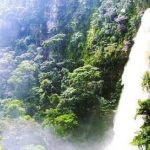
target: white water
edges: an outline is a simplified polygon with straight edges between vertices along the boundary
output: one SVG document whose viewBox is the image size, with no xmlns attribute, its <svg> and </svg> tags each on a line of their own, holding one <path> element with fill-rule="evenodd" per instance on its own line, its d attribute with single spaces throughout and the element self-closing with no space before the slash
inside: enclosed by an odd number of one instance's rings
<svg viewBox="0 0 150 150">
<path fill-rule="evenodd" d="M 114 135 L 113 140 L 109 147 L 108 146 L 107 150 L 137 150 L 138 148 L 134 146 L 131 145 L 131 143 L 135 135 L 135 134 L 143 123 L 143 120 L 139 118 L 135 119 L 136 112 L 138 107 L 138 100 L 140 99 L 144 99 L 148 98 L 148 94 L 143 92 L 141 85 L 143 76 L 146 71 L 148 71 L 149 67 L 148 57 L 150 56 L 150 9 L 147 9 L 142 19 L 142 23 L 140 28 L 135 39 L 135 43 L 131 51 L 129 58 L 129 60 L 126 66 L 122 77 L 122 81 L 124 86 L 121 97 L 116 116 L 114 122 Z"/>
</svg>

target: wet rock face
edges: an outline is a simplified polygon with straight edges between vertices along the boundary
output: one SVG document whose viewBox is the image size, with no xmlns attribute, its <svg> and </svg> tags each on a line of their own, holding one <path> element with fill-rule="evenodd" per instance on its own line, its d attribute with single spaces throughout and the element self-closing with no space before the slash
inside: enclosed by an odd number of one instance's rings
<svg viewBox="0 0 150 150">
<path fill-rule="evenodd" d="M 55 31 L 56 27 L 57 29 L 58 23 L 58 17 L 60 9 L 65 8 L 67 7 L 68 3 L 66 0 L 49 0 L 48 4 L 49 2 L 46 12 L 47 24 L 47 28 L 49 32 L 51 31 Z"/>
<path fill-rule="evenodd" d="M 118 31 L 122 33 L 126 32 L 127 30 L 127 26 L 123 24 L 119 24 L 118 27 Z"/>
<path fill-rule="evenodd" d="M 48 19 L 47 24 L 48 31 L 54 30 L 57 26 L 57 16 L 58 10 L 59 0 L 51 0 L 49 3 L 49 7 L 47 9 L 46 15 Z"/>
<path fill-rule="evenodd" d="M 115 21 L 118 25 L 118 31 L 122 33 L 126 32 L 127 31 L 127 27 L 128 19 L 126 16 L 118 16 L 115 20 Z"/>
<path fill-rule="evenodd" d="M 117 16 L 119 17 L 115 19 L 116 22 L 120 24 L 126 24 L 128 20 L 129 19 L 125 16 Z"/>
<path fill-rule="evenodd" d="M 127 40 L 126 42 L 125 40 L 125 45 L 123 49 L 123 51 L 127 52 L 128 51 L 131 49 L 134 43 L 134 41 L 132 40 Z"/>
</svg>

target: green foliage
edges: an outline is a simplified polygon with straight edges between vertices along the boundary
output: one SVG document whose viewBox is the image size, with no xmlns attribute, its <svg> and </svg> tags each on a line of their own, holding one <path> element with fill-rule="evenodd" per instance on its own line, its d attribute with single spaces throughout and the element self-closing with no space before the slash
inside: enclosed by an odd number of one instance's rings
<svg viewBox="0 0 150 150">
<path fill-rule="evenodd" d="M 133 140 L 133 144 L 137 145 L 142 148 L 143 147 L 145 147 L 146 150 L 150 150 L 150 99 L 145 99 L 147 100 L 140 100 L 139 103 L 139 109 L 137 111 L 137 115 L 139 115 L 143 116 L 144 122 L 144 123 L 141 128 L 139 132 L 135 137 Z M 150 91 L 150 72 L 148 71 L 146 72 L 145 73 L 143 79 L 142 86 L 144 90 L 149 93 Z"/>
<path fill-rule="evenodd" d="M 78 121 L 76 115 L 72 113 L 62 114 L 61 114 L 60 110 L 56 109 L 50 109 L 46 111 L 46 115 L 44 121 L 44 126 L 50 126 L 54 127 L 54 128 L 56 132 L 57 133 L 62 136 L 66 135 L 66 134 L 70 133 L 75 129 L 78 127 Z"/>
<path fill-rule="evenodd" d="M 57 34 L 59 35 L 54 35 L 56 36 L 52 37 L 49 39 L 43 42 L 44 48 L 48 48 L 56 44 L 64 39 L 65 35 L 66 34 Z"/>
<path fill-rule="evenodd" d="M 69 82 L 71 86 L 76 87 L 80 86 L 79 85 L 79 84 L 84 85 L 89 83 L 87 82 L 93 81 L 91 80 L 98 81 L 99 81 L 100 77 L 100 73 L 98 69 L 98 68 L 90 66 L 91 65 L 86 65 L 88 66 L 81 67 L 75 70 L 74 71 L 74 72 L 69 74 L 69 76 L 70 82 Z"/>
<path fill-rule="evenodd" d="M 105 99 L 109 100 L 111 104 L 115 103 L 114 107 L 116 105 L 119 99 L 122 87 L 121 85 L 118 85 L 123 72 L 123 70 L 122 66 L 124 66 L 127 60 L 127 56 L 126 56 L 125 52 L 118 50 L 117 49 L 116 45 L 111 45 L 109 46 L 104 48 L 104 51 L 96 50 L 98 51 L 94 52 L 93 56 L 88 60 L 90 64 L 99 68 L 101 72 L 101 76 L 103 80 L 104 83 L 103 84 L 102 94 Z M 118 70 L 116 73 L 116 68 L 118 68 Z"/>
<path fill-rule="evenodd" d="M 29 61 L 22 61 L 21 64 L 19 64 L 17 68 L 13 71 L 12 75 L 8 81 L 13 87 L 14 89 L 14 95 L 18 98 L 24 98 L 28 96 L 30 94 L 32 86 L 34 85 L 34 72 L 36 68 L 34 63 L 33 63 Z"/>
<path fill-rule="evenodd" d="M 76 129 L 78 127 L 78 123 L 76 115 L 72 113 L 68 114 L 61 115 L 55 118 L 54 122 L 55 130 L 61 135 L 65 135 L 67 133 L 71 133 L 69 132 L 74 130 L 72 129 Z"/>
<path fill-rule="evenodd" d="M 8 90 L 9 88 L 8 79 L 10 78 L 11 74 L 11 73 L 15 68 L 15 60 L 14 60 L 15 58 L 14 53 L 13 51 L 9 51 L 9 49 L 7 48 L 3 49 L 1 49 L 0 54 L 0 82 L 1 80 L 0 85 L 0 97 L 1 99 L 4 98 L 11 96 L 12 94 L 10 90 Z"/>
<path fill-rule="evenodd" d="M 47 79 L 46 79 L 42 81 L 40 88 L 44 91 L 48 92 L 49 91 L 50 92 L 52 90 L 50 90 L 52 86 L 52 82 Z"/>
<path fill-rule="evenodd" d="M 140 146 L 138 147 L 143 147 L 143 146 L 147 149 L 145 150 L 149 150 L 150 148 L 150 99 L 143 101 L 139 101 L 139 105 L 141 107 L 139 108 L 137 113 L 138 115 L 142 115 L 144 118 L 144 122 L 145 120 L 143 127 L 142 125 L 141 129 L 136 137 L 134 138 L 133 143 L 134 144 Z"/>
<path fill-rule="evenodd" d="M 65 111 L 73 111 L 78 117 L 84 119 L 82 118 L 86 117 L 91 114 L 95 111 L 98 112 L 99 110 L 99 102 L 101 94 L 102 84 L 101 75 L 98 69 L 98 68 L 87 65 L 88 66 L 81 67 L 75 70 L 74 71 L 74 72 L 69 74 L 66 84 L 66 90 L 62 93 L 60 102 L 58 106 L 60 108 L 64 110 Z"/>
<path fill-rule="evenodd" d="M 5 117 L 14 118 L 22 117 L 26 115 L 26 113 L 24 105 L 20 100 L 9 100 L 5 102 L 4 103 L 3 109 L 4 115 Z"/>
<path fill-rule="evenodd" d="M 25 50 L 26 52 L 28 48 L 24 39 L 21 39 L 16 42 L 16 47 L 15 47 L 17 54 L 21 54 L 25 52 Z"/>
<path fill-rule="evenodd" d="M 55 107 L 59 104 L 60 100 L 60 97 L 56 94 L 52 94 L 50 98 L 51 100 L 51 104 L 52 102 L 53 107 Z"/>
<path fill-rule="evenodd" d="M 55 118 L 59 116 L 61 114 L 59 110 L 58 109 L 54 109 L 50 108 L 52 109 L 47 109 L 46 111 L 46 115 L 44 119 L 44 125 L 48 126 L 52 126 L 55 122 Z"/>
<path fill-rule="evenodd" d="M 142 83 L 143 89 L 149 92 L 150 92 L 150 72 L 148 70 L 144 75 L 143 82 Z"/>
</svg>

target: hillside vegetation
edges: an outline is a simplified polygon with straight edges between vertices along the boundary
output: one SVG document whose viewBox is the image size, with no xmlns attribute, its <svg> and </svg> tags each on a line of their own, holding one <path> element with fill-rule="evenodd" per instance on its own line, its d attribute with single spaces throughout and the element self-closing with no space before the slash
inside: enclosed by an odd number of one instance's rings
<svg viewBox="0 0 150 150">
<path fill-rule="evenodd" d="M 22 1 L 12 1 L 11 3 L 7 0 L 3 0 L 0 4 L 0 83 L 1 115 L 5 121 L 11 118 L 18 118 L 21 116 L 28 119 L 32 119 L 54 129 L 58 135 L 65 136 L 69 134 L 77 136 L 83 128 L 83 124 L 90 124 L 90 129 L 85 127 L 83 131 L 94 132 L 93 126 L 103 127 L 112 123 L 112 117 L 118 103 L 122 87 L 121 82 L 121 78 L 123 70 L 128 58 L 131 48 L 134 43 L 134 38 L 141 21 L 141 18 L 144 11 L 150 4 L 150 0 L 59 0 L 48 0 L 44 0 Z M 143 109 L 145 105 L 141 104 Z"/>
</svg>

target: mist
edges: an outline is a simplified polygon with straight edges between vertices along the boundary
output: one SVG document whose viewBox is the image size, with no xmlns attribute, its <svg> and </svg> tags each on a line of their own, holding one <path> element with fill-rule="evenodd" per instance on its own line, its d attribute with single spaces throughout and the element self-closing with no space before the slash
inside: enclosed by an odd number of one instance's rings
<svg viewBox="0 0 150 150">
<path fill-rule="evenodd" d="M 34 0 L 2 0 L 0 3 L 0 47 L 4 47 L 8 46 L 16 41 L 20 34 L 21 35 L 26 36 L 30 30 L 35 30 L 30 28 L 30 21 L 33 20 L 35 20 L 35 25 L 38 18 L 37 10 L 40 6 L 39 5 L 40 1 Z M 37 25 L 38 27 L 38 24 Z"/>
<path fill-rule="evenodd" d="M 75 148 L 68 142 L 64 140 L 57 138 L 52 131 L 49 130 L 51 129 L 44 129 L 39 125 L 36 123 L 21 119 L 9 120 L 5 126 L 3 128 L 5 129 L 2 131 L 2 135 L 3 139 L 1 142 L 2 146 L 4 149 L 5 150 L 21 150 L 36 149 L 38 146 L 40 150 L 64 150 L 62 149 L 71 150 L 75 150 Z"/>
<path fill-rule="evenodd" d="M 95 140 L 95 138 L 90 138 L 86 141 L 74 141 L 69 137 L 62 138 L 55 134 L 54 130 L 49 128 L 44 128 L 39 124 L 32 120 L 27 120 L 22 118 L 19 118 L 15 119 L 7 119 L 7 121 L 2 119 L 0 122 L 0 126 L 2 126 L 1 133 L 2 140 L 0 141 L 1 145 L 4 150 L 65 150 L 92 150 L 90 149 L 97 150 L 103 150 L 105 146 L 106 143 L 102 142 L 101 144 L 100 140 L 104 142 L 104 137 L 103 139 Z M 105 138 L 107 138 L 107 142 L 108 142 L 108 138 L 106 137 L 111 136 L 106 134 Z M 109 135 L 112 132 L 108 131 Z"/>
<path fill-rule="evenodd" d="M 0 47 L 2 47 L 7 46 L 17 38 L 19 30 L 19 20 L 16 19 L 17 14 L 18 15 L 21 15 L 22 11 L 23 13 L 23 8 L 21 11 L 21 6 L 19 4 L 14 7 L 14 5 L 12 5 L 11 1 L 3 0 L 2 2 L 1 0 L 0 7 Z M 20 8 L 21 12 L 19 10 Z M 15 1 L 14 2 L 15 4 Z M 16 2 L 17 4 L 17 1 Z M 18 13 L 19 12 L 21 13 Z"/>
</svg>

